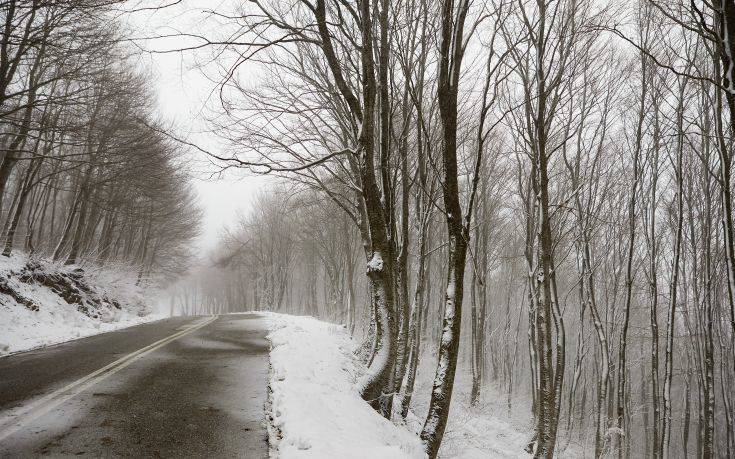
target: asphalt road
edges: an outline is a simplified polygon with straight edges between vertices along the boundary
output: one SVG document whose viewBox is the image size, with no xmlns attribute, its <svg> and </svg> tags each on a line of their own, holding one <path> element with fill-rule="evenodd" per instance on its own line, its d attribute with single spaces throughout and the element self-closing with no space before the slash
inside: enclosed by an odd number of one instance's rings
<svg viewBox="0 0 735 459">
<path fill-rule="evenodd" d="M 264 458 L 269 455 L 263 424 L 268 372 L 268 345 L 265 339 L 266 327 L 262 318 L 253 314 L 234 314 L 212 317 L 174 318 L 82 339 L 51 347 L 0 358 L 0 458 L 45 457 L 135 457 Z"/>
</svg>

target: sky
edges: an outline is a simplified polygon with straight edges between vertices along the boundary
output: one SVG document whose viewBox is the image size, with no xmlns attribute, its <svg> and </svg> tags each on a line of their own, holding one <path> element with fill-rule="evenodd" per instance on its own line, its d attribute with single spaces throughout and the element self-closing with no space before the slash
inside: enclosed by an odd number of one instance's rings
<svg viewBox="0 0 735 459">
<path fill-rule="evenodd" d="M 205 118 L 207 104 L 217 100 L 212 94 L 216 84 L 204 75 L 214 73 L 205 65 L 198 65 L 207 58 L 207 51 L 196 51 L 161 53 L 156 51 L 179 49 L 188 44 L 182 37 L 176 37 L 171 39 L 137 40 L 136 44 L 145 50 L 140 58 L 142 67 L 151 74 L 151 79 L 157 99 L 157 109 L 164 124 L 173 126 L 176 136 L 187 140 L 211 152 L 221 152 L 223 148 L 212 134 L 206 133 L 207 127 Z M 252 175 L 243 170 L 231 170 L 224 174 L 202 153 L 192 151 L 185 161 L 192 169 L 193 183 L 204 212 L 201 236 L 197 242 L 198 247 L 203 253 L 215 246 L 223 227 L 232 225 L 239 215 L 247 212 L 257 191 L 263 188 L 271 179 Z M 219 27 L 204 11 L 227 3 L 208 0 L 185 0 L 178 4 L 160 11 L 144 11 L 126 15 L 123 21 L 137 38 L 211 29 Z"/>
</svg>

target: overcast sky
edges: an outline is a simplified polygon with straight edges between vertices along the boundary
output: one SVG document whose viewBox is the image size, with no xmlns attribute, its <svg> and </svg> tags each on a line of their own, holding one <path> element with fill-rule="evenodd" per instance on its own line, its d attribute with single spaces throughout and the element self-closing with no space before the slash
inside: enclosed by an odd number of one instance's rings
<svg viewBox="0 0 735 459">
<path fill-rule="evenodd" d="M 178 136 L 182 136 L 210 151 L 217 152 L 223 150 L 214 136 L 206 133 L 205 108 L 208 103 L 216 102 L 215 83 L 205 78 L 204 73 L 211 73 L 207 67 L 197 69 L 197 64 L 206 61 L 209 51 L 200 52 L 146 53 L 141 64 L 150 70 L 158 101 L 157 106 L 163 120 L 174 125 Z M 240 170 L 220 175 L 219 170 L 204 154 L 196 153 L 190 162 L 195 176 L 194 183 L 204 210 L 203 233 L 198 246 L 204 250 L 214 246 L 223 227 L 234 223 L 239 212 L 247 212 L 253 196 L 269 179 L 261 177 L 255 177 Z M 219 26 L 204 10 L 220 7 L 227 8 L 228 1 L 196 0 L 186 0 L 180 4 L 161 11 L 149 11 L 134 13 L 126 20 L 137 37 L 170 34 L 179 32 L 206 31 L 215 29 Z M 188 44 L 180 37 L 170 39 L 147 40 L 138 43 L 150 50 L 167 50 L 181 48 Z"/>
</svg>

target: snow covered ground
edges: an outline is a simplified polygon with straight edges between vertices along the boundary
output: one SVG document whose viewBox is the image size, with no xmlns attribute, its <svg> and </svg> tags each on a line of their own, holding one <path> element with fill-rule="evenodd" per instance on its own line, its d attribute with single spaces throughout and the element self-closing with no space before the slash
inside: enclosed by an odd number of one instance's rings
<svg viewBox="0 0 735 459">
<path fill-rule="evenodd" d="M 529 413 L 526 405 L 514 399 L 513 413 L 509 413 L 504 396 L 487 387 L 482 393 L 480 403 L 475 407 L 470 406 L 471 379 L 464 368 L 460 365 L 457 371 L 449 418 L 443 441 L 439 453 L 440 458 L 478 459 L 483 458 L 528 458 L 532 456 L 523 450 L 531 437 L 532 427 L 530 420 L 519 413 Z M 414 396 L 414 410 L 420 420 L 427 412 L 437 358 L 426 353 L 420 361 Z"/>
<path fill-rule="evenodd" d="M 55 279 L 70 279 L 62 276 L 76 276 L 82 289 L 75 290 L 71 293 L 80 303 L 70 303 L 60 295 L 69 296 L 69 292 L 30 278 L 28 255 L 17 254 L 10 257 L 0 256 L 0 283 L 5 293 L 0 293 L 0 356 L 21 351 L 62 342 L 160 319 L 161 315 L 153 314 L 144 301 L 141 289 L 135 285 L 135 274 L 120 268 L 86 269 L 80 273 L 75 268 L 47 262 L 43 260 L 32 260 L 33 273 Z M 18 303 L 18 297 L 27 300 L 27 304 Z"/>
<path fill-rule="evenodd" d="M 345 459 L 372 458 L 390 459 L 395 458 L 424 458 L 425 454 L 418 436 L 411 432 L 404 426 L 398 426 L 382 417 L 360 398 L 355 382 L 367 368 L 352 353 L 357 346 L 344 327 L 309 318 L 267 313 L 272 332 L 267 336 L 271 343 L 270 412 L 271 423 L 269 434 L 273 457 L 286 458 L 341 458 Z"/>
<path fill-rule="evenodd" d="M 268 337 L 271 343 L 270 405 L 269 410 L 270 419 L 269 434 L 273 458 L 418 458 L 425 457 L 418 435 L 428 408 L 437 357 L 427 351 L 421 356 L 413 402 L 413 412 L 405 425 L 397 425 L 381 417 L 361 399 L 355 383 L 367 368 L 354 356 L 357 345 L 343 326 L 324 322 L 308 317 L 299 317 L 265 312 L 272 330 Z M 506 395 L 488 385 L 482 390 L 480 402 L 476 407 L 469 406 L 471 378 L 461 362 L 457 372 L 450 414 L 439 456 L 446 459 L 511 459 L 532 457 L 525 450 L 533 431 L 529 400 L 514 395 L 509 408 Z M 561 458 L 583 457 L 578 447 L 560 437 L 556 454 Z"/>
<path fill-rule="evenodd" d="M 533 427 L 530 406 L 531 402 L 527 397 L 514 395 L 508 407 L 507 394 L 496 389 L 489 383 L 481 390 L 480 402 L 474 407 L 470 406 L 471 378 L 469 369 L 461 354 L 457 370 L 449 417 L 442 444 L 439 453 L 439 458 L 450 459 L 512 459 L 533 457 L 524 450 L 533 435 Z M 423 420 L 428 410 L 429 401 L 437 360 L 436 356 L 425 351 L 420 359 L 413 401 L 414 411 L 418 420 Z M 561 429 L 555 457 L 566 459 L 583 457 L 576 445 L 567 442 Z M 411 425 L 413 429 L 420 429 L 421 425 Z"/>
</svg>

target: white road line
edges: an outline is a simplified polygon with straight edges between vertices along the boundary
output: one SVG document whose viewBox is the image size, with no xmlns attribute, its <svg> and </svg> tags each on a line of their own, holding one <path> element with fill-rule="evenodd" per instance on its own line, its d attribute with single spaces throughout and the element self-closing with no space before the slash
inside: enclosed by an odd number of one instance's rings
<svg viewBox="0 0 735 459">
<path fill-rule="evenodd" d="M 131 353 L 63 387 L 21 408 L 15 413 L 9 415 L 0 421 L 0 442 L 28 425 L 40 417 L 92 386 L 100 382 L 150 353 L 183 336 L 204 327 L 216 320 L 219 316 L 215 315 L 201 320 L 185 329 Z"/>
</svg>

